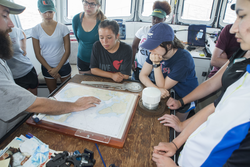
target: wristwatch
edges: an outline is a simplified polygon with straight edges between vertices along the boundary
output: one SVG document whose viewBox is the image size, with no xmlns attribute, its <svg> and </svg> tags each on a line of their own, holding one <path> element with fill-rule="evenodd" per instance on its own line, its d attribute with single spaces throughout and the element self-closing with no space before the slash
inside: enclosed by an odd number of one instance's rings
<svg viewBox="0 0 250 167">
<path fill-rule="evenodd" d="M 153 68 L 158 68 L 160 65 L 161 64 L 153 64 Z"/>
</svg>

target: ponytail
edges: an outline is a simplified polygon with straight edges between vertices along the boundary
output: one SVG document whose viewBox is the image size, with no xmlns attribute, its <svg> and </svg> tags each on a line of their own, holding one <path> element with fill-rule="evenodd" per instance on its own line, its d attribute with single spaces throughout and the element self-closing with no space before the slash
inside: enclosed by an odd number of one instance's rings
<svg viewBox="0 0 250 167">
<path fill-rule="evenodd" d="M 106 19 L 106 17 L 102 11 L 100 10 L 102 9 L 98 9 L 97 11 L 97 15 L 96 16 L 98 20 L 102 21 Z"/>
</svg>

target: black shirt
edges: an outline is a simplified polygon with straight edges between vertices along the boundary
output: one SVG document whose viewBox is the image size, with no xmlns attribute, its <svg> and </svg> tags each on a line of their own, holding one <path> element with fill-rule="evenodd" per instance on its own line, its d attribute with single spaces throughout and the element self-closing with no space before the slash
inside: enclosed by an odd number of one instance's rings
<svg viewBox="0 0 250 167">
<path fill-rule="evenodd" d="M 215 107 L 217 106 L 225 92 L 228 87 L 236 81 L 243 76 L 246 71 L 246 68 L 249 63 L 250 65 L 250 59 L 246 59 L 242 61 L 237 62 L 233 62 L 236 60 L 243 57 L 247 51 L 244 51 L 240 49 L 229 59 L 230 62 L 222 77 L 222 85 L 221 92 L 222 92 L 220 95 L 214 102 Z"/>
</svg>

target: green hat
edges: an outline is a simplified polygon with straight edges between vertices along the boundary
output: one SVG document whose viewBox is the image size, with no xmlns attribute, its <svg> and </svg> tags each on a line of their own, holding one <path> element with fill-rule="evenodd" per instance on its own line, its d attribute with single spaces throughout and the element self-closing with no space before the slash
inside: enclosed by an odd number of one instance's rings
<svg viewBox="0 0 250 167">
<path fill-rule="evenodd" d="M 56 12 L 54 5 L 54 3 L 50 0 L 38 0 L 38 8 L 41 13 L 46 13 L 44 12 L 52 11 Z"/>
<path fill-rule="evenodd" d="M 0 5 L 1 5 L 8 8 L 10 12 L 10 14 L 18 14 L 22 13 L 25 9 L 26 7 L 19 5 L 15 3 L 11 2 L 7 0 L 0 0 Z"/>
<path fill-rule="evenodd" d="M 154 9 L 154 10 L 150 16 L 155 16 L 159 18 L 163 18 L 166 17 L 166 12 L 160 9 Z"/>
</svg>

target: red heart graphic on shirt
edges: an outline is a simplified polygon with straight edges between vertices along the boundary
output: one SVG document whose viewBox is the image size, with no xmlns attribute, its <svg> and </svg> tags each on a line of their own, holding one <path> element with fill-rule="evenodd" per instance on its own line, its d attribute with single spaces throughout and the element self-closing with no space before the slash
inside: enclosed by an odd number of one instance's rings
<svg viewBox="0 0 250 167">
<path fill-rule="evenodd" d="M 121 64 L 123 61 L 124 60 L 117 61 L 119 60 L 115 60 L 113 63 L 113 65 L 118 71 L 119 69 L 119 68 Z"/>
</svg>

